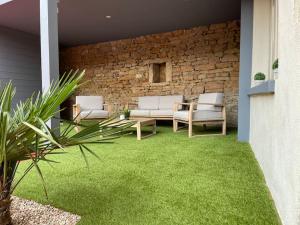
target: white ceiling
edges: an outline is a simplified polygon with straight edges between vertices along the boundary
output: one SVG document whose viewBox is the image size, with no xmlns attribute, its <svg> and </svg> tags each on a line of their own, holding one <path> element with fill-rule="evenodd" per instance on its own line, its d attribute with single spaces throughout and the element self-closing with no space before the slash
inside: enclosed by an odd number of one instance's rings
<svg viewBox="0 0 300 225">
<path fill-rule="evenodd" d="M 120 39 L 134 37 L 147 34 L 165 32 L 202 25 L 217 23 L 240 18 L 240 0 L 140 0 L 60 0 L 59 7 L 59 38 L 62 45 L 72 46 L 76 45 L 100 42 Z M 0 25 L 16 29 L 35 34 L 39 34 L 39 0 L 13 0 L 13 1 L 0 6 Z M 106 16 L 112 16 L 108 20 Z"/>
</svg>

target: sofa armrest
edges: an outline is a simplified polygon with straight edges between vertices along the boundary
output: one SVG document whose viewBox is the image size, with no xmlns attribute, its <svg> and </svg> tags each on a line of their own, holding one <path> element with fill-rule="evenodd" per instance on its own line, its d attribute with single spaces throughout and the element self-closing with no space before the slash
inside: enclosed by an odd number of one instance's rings
<svg viewBox="0 0 300 225">
<path fill-rule="evenodd" d="M 205 103 L 196 103 L 199 105 L 209 105 L 218 107 L 222 107 L 225 105 L 223 104 L 219 104 Z"/>
<path fill-rule="evenodd" d="M 117 103 L 104 103 L 103 105 L 103 109 L 106 111 L 108 111 L 110 115 L 114 113 L 118 112 L 119 108 L 119 105 L 121 104 Z"/>
<path fill-rule="evenodd" d="M 138 105 L 138 103 L 134 102 L 128 102 L 125 107 L 127 109 L 131 109 L 130 106 L 135 106 L 135 109 Z"/>
<path fill-rule="evenodd" d="M 108 113 L 110 114 L 112 112 L 113 108 L 112 104 L 108 103 L 104 103 L 106 104 L 103 104 L 103 110 L 110 112 Z"/>
<path fill-rule="evenodd" d="M 200 96 L 195 96 L 197 97 L 193 97 L 188 100 L 195 102 L 198 101 L 199 97 Z"/>
<path fill-rule="evenodd" d="M 175 103 L 174 106 L 174 111 L 178 111 L 180 106 L 187 106 L 190 110 L 190 108 L 194 109 L 194 108 L 196 104 L 197 103 L 192 102 L 190 103 Z"/>
</svg>

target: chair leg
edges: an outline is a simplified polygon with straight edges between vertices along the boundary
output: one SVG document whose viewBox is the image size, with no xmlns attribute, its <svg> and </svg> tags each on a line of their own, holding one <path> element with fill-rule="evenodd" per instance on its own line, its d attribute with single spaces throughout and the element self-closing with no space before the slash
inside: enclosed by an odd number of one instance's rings
<svg viewBox="0 0 300 225">
<path fill-rule="evenodd" d="M 225 135 L 226 135 L 226 121 L 224 121 L 222 127 L 222 134 Z"/>
<path fill-rule="evenodd" d="M 81 120 L 80 116 L 78 116 L 75 120 L 76 123 L 79 124 Z M 75 131 L 78 133 L 80 130 L 81 129 L 77 126 L 75 126 Z"/>
<path fill-rule="evenodd" d="M 193 134 L 193 130 L 192 132 L 193 129 L 193 126 L 192 121 L 189 121 L 188 134 L 189 138 L 191 138 Z"/>
<path fill-rule="evenodd" d="M 173 131 L 176 132 L 178 131 L 178 120 L 177 122 L 174 118 L 173 123 Z"/>
</svg>

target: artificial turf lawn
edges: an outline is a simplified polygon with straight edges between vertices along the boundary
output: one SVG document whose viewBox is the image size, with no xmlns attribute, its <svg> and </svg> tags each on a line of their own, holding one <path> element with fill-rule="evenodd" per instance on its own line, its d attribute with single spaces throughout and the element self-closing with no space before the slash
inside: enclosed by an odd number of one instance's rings
<svg viewBox="0 0 300 225">
<path fill-rule="evenodd" d="M 101 161 L 89 155 L 89 169 L 88 169 L 79 151 L 74 149 L 67 154 L 56 156 L 50 158 L 62 162 L 51 167 L 45 163 L 40 164 L 44 174 L 47 185 L 49 200 L 46 199 L 37 173 L 33 170 L 16 190 L 15 194 L 21 197 L 35 200 L 44 204 L 48 204 L 82 216 L 79 225 L 119 224 L 124 225 L 183 225 L 202 224 L 220 225 L 224 224 L 235 225 L 255 225 L 280 224 L 271 198 L 260 170 L 249 145 L 236 142 L 236 135 L 234 131 L 225 137 L 217 136 L 188 139 L 186 132 L 172 133 L 171 127 L 158 127 L 158 135 L 137 142 L 135 134 L 117 139 L 114 144 L 106 144 L 91 146 L 101 158 Z"/>
</svg>

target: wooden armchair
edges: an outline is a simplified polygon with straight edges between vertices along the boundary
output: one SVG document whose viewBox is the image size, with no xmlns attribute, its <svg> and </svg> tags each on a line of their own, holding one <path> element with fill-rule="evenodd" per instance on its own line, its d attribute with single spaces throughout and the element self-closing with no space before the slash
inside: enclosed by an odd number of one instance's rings
<svg viewBox="0 0 300 225">
<path fill-rule="evenodd" d="M 174 103 L 179 102 L 183 102 L 185 98 L 181 95 L 168 95 L 166 96 L 145 96 L 139 97 L 137 103 L 131 103 L 126 106 L 131 109 L 131 117 L 134 118 L 149 118 L 159 120 L 173 120 L 174 108 Z M 138 106 L 133 109 L 130 107 L 133 106 L 131 105 Z"/>
<path fill-rule="evenodd" d="M 174 132 L 178 132 L 178 123 L 183 123 L 188 125 L 188 135 L 190 138 L 193 137 L 193 125 L 203 125 L 205 126 L 209 124 L 222 124 L 222 135 L 226 135 L 226 108 L 224 102 L 224 93 L 209 93 L 207 94 L 200 94 L 198 102 L 186 103 L 179 103 L 175 105 L 175 109 L 173 121 L 173 126 Z M 178 111 L 180 106 L 184 106 L 188 107 L 188 110 L 184 110 Z M 204 135 L 199 135 L 202 136 Z"/>
<path fill-rule="evenodd" d="M 99 119 L 107 119 L 111 115 L 114 110 L 114 105 L 116 104 L 104 104 L 102 96 L 76 96 L 76 103 L 73 107 L 73 117 L 78 123 L 82 120 Z"/>
</svg>

